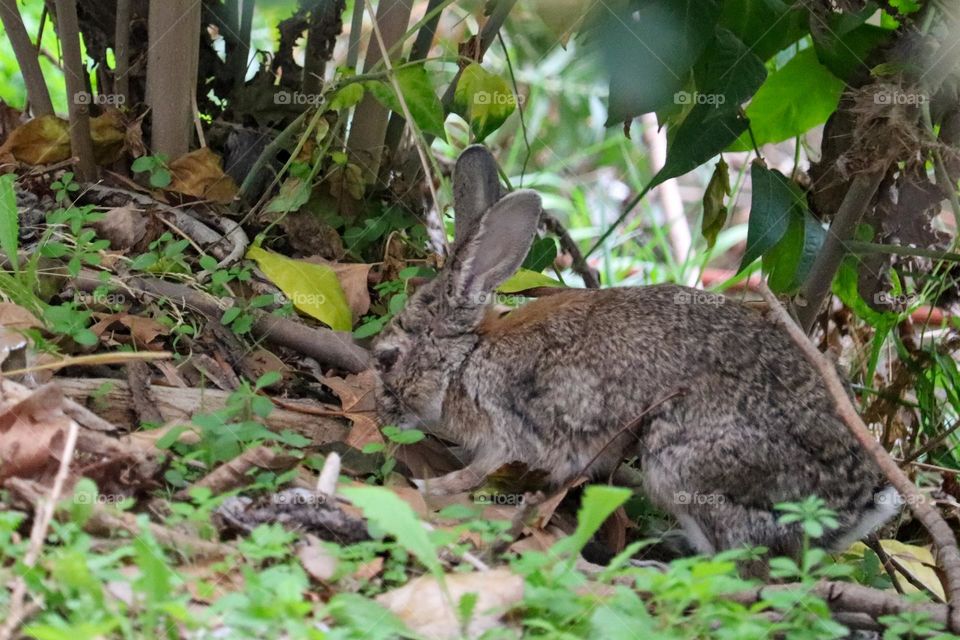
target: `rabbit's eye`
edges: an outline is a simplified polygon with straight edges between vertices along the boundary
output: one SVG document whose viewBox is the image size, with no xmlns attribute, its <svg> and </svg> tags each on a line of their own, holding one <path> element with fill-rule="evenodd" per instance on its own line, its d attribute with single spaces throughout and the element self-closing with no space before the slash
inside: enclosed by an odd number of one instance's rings
<svg viewBox="0 0 960 640">
<path fill-rule="evenodd" d="M 375 357 L 380 368 L 384 372 L 388 371 L 393 367 L 397 360 L 399 355 L 399 350 L 395 348 L 376 352 Z"/>
</svg>

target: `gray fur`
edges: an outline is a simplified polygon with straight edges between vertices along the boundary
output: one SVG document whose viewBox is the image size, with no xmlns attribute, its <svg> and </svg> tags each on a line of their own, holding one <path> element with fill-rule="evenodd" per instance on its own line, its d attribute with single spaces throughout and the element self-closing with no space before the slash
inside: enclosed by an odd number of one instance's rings
<svg viewBox="0 0 960 640">
<path fill-rule="evenodd" d="M 466 469 L 426 482 L 426 490 L 436 493 L 463 491 L 479 485 L 487 474 L 511 460 L 548 472 L 555 485 L 573 478 L 609 442 L 589 471 L 595 476 L 609 472 L 624 456 L 639 455 L 647 495 L 682 524 L 694 544 L 705 553 L 747 545 L 768 547 L 773 553 L 796 555 L 802 539 L 798 526 L 779 526 L 774 505 L 818 495 L 836 512 L 842 527 L 828 534 L 825 544 L 840 546 L 871 531 L 899 509 L 879 471 L 839 419 L 822 379 L 786 333 L 759 313 L 720 296 L 673 285 L 566 292 L 536 300 L 500 319 L 478 298 L 457 296 L 457 283 L 475 276 L 470 246 L 491 250 L 490 243 L 477 238 L 507 210 L 522 211 L 529 219 L 533 202 L 526 194 L 515 203 L 489 208 L 441 275 L 415 293 L 374 345 L 380 372 L 379 406 L 383 423 L 422 428 L 463 445 L 473 456 Z M 682 389 L 683 393 L 653 408 L 635 431 L 616 434 L 655 402 Z M 497 256 L 511 265 L 516 264 L 517 242 L 512 242 Z M 526 228 L 528 248 L 536 228 L 519 224 L 507 234 Z M 499 276 L 479 279 L 492 290 Z M 482 262 L 489 273 L 490 256 Z"/>
</svg>

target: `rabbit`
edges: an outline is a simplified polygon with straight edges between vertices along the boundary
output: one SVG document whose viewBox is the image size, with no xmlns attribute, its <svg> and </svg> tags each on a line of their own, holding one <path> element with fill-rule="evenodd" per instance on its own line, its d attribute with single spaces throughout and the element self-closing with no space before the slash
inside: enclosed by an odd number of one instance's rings
<svg viewBox="0 0 960 640">
<path fill-rule="evenodd" d="M 528 189 L 502 194 L 496 161 L 484 147 L 475 144 L 461 153 L 454 170 L 455 233 L 449 258 L 437 277 L 418 289 L 375 341 L 373 352 L 379 379 L 377 397 L 381 421 L 403 428 L 418 428 L 462 445 L 473 458 L 464 469 L 418 484 L 429 494 L 449 494 L 473 489 L 502 464 L 518 461 L 547 472 L 552 485 L 561 485 L 588 468 L 592 475 L 608 474 L 625 456 L 638 456 L 644 491 L 654 503 L 673 516 L 695 549 L 704 555 L 745 546 L 767 548 L 771 554 L 796 556 L 804 540 L 799 525 L 779 525 L 776 504 L 818 495 L 836 514 L 840 526 L 826 534 L 821 545 L 839 551 L 870 533 L 896 513 L 902 501 L 839 418 L 822 378 L 783 329 L 757 311 L 718 295 L 670 284 L 593 290 L 569 290 L 539 298 L 500 316 L 490 305 L 495 289 L 519 268 L 535 237 L 541 213 L 540 196 Z M 638 428 L 625 432 L 622 427 L 643 414 Z"/>
</svg>

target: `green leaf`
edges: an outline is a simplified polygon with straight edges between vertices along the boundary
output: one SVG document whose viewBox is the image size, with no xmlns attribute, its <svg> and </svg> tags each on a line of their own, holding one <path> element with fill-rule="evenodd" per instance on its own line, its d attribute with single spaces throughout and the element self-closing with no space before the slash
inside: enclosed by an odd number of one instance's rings
<svg viewBox="0 0 960 640">
<path fill-rule="evenodd" d="M 837 78 L 817 60 L 816 52 L 811 48 L 800 52 L 785 65 L 770 76 L 759 89 L 746 110 L 757 145 L 780 142 L 795 137 L 824 122 L 835 110 L 844 86 L 843 82 Z M 748 136 L 744 135 L 730 147 L 730 151 L 744 151 L 754 148 Z"/>
<path fill-rule="evenodd" d="M 557 256 L 557 248 L 556 241 L 551 237 L 536 239 L 522 265 L 523 268 L 535 272 L 541 272 L 553 263 Z"/>
<path fill-rule="evenodd" d="M 445 140 L 446 136 L 444 125 L 445 115 L 443 107 L 435 92 L 429 75 L 422 64 L 403 68 L 396 71 L 396 79 L 411 115 L 420 130 Z M 391 85 L 383 82 L 373 81 L 364 84 L 366 88 L 382 104 L 391 110 L 403 116 L 403 109 Z"/>
<path fill-rule="evenodd" d="M 311 183 L 307 180 L 294 177 L 288 177 L 282 184 L 277 195 L 269 201 L 266 207 L 266 212 L 285 213 L 297 210 L 309 200 L 311 189 Z"/>
<path fill-rule="evenodd" d="M 443 569 L 434 546 L 421 523 L 411 507 L 391 491 L 380 487 L 344 487 L 340 492 L 363 511 L 365 517 L 385 532 L 395 538 L 398 544 L 416 557 L 437 579 L 442 579 Z"/>
<path fill-rule="evenodd" d="M 400 638 L 417 637 L 410 632 L 401 620 L 390 611 L 375 601 L 355 593 L 341 592 L 331 598 L 326 608 L 332 618 L 338 622 L 344 629 L 363 630 L 362 634 L 348 637 L 363 637 L 372 640 L 387 640 L 393 638 Z"/>
<path fill-rule="evenodd" d="M 572 535 L 558 542 L 554 547 L 557 552 L 570 555 L 574 557 L 579 553 L 610 515 L 630 498 L 631 493 L 628 489 L 603 485 L 590 485 L 584 490 L 581 506 L 578 512 L 577 527 Z"/>
<path fill-rule="evenodd" d="M 172 182 L 172 176 L 170 172 L 164 168 L 158 167 L 152 171 L 149 180 L 150 185 L 155 188 L 165 188 Z"/>
<path fill-rule="evenodd" d="M 778 171 L 766 169 L 760 160 L 755 160 L 751 167 L 752 194 L 751 207 L 746 247 L 739 271 L 743 270 L 782 239 L 790 224 L 792 210 L 802 198 L 795 190 L 789 179 Z"/>
<path fill-rule="evenodd" d="M 19 272 L 18 248 L 19 220 L 14 185 L 16 178 L 15 174 L 10 173 L 0 176 L 0 247 L 11 262 L 14 272 Z"/>
<path fill-rule="evenodd" d="M 364 94 L 364 86 L 358 82 L 354 82 L 344 86 L 336 92 L 330 101 L 328 109 L 333 111 L 337 111 L 351 107 L 360 102 Z"/>
<path fill-rule="evenodd" d="M 292 302 L 301 311 L 323 322 L 335 330 L 350 331 L 352 324 L 351 311 L 342 288 L 335 272 L 329 266 L 291 259 L 276 253 L 267 251 L 257 246 L 250 246 L 245 257 L 255 260 L 263 272 Z"/>
<path fill-rule="evenodd" d="M 866 62 L 872 51 L 890 40 L 894 31 L 870 24 L 862 24 L 858 27 L 842 32 L 836 32 L 830 29 L 818 29 L 813 31 L 814 47 L 819 61 L 824 65 L 838 78 L 849 82 L 857 72 L 867 74 L 870 70 Z"/>
<path fill-rule="evenodd" d="M 783 238 L 767 252 L 763 256 L 763 267 L 768 276 L 768 284 L 775 293 L 794 293 L 799 289 L 809 271 L 826 235 L 824 228 L 812 215 L 805 206 L 796 206 L 791 209 L 789 226 Z"/>
<path fill-rule="evenodd" d="M 453 106 L 453 111 L 462 117 L 468 122 L 477 141 L 481 141 L 501 126 L 516 108 L 517 99 L 504 79 L 487 71 L 478 63 L 472 63 L 462 70 L 455 92 Z"/>
<path fill-rule="evenodd" d="M 157 158 L 150 156 L 142 156 L 135 159 L 132 164 L 131 167 L 134 172 L 144 172 L 148 171 L 157 165 Z"/>
<path fill-rule="evenodd" d="M 721 157 L 716 166 L 713 174 L 704 193 L 702 201 L 703 210 L 702 221 L 702 234 L 711 249 L 715 244 L 716 239 L 726 222 L 728 212 L 725 203 L 725 199 L 730 193 L 728 166 Z"/>
<path fill-rule="evenodd" d="M 729 30 L 748 46 L 752 52 L 764 61 L 798 40 L 809 32 L 808 12 L 795 7 L 795 2 L 780 0 L 724 0 L 719 20 L 719 25 Z"/>
<path fill-rule="evenodd" d="M 694 64 L 712 38 L 720 6 L 716 0 L 649 0 L 642 3 L 625 3 L 615 9 L 605 7 L 595 32 L 591 34 L 600 51 L 610 76 L 607 127 L 642 114 L 658 110 L 672 103 L 675 93 L 683 87 Z"/>
<path fill-rule="evenodd" d="M 747 130 L 747 122 L 738 106 L 762 86 L 767 71 L 762 62 L 745 47 L 735 36 L 725 29 L 719 29 L 708 53 L 702 84 L 696 95 L 707 97 L 708 101 L 695 100 L 695 104 L 679 125 L 671 128 L 665 165 L 648 185 L 649 189 L 669 179 L 686 173 L 718 154 Z M 692 99 L 697 96 L 686 94 Z"/>
<path fill-rule="evenodd" d="M 685 174 L 723 151 L 747 129 L 747 122 L 738 111 L 722 111 L 720 115 L 706 119 L 705 111 L 714 109 L 708 105 L 697 105 L 677 129 L 668 144 L 667 159 L 663 168 L 659 171 L 645 189 L 648 190 L 671 178 Z"/>
<path fill-rule="evenodd" d="M 555 287 L 563 287 L 562 283 L 555 279 L 540 273 L 521 268 L 496 289 L 502 293 L 514 293 L 528 289 L 544 286 Z"/>
</svg>

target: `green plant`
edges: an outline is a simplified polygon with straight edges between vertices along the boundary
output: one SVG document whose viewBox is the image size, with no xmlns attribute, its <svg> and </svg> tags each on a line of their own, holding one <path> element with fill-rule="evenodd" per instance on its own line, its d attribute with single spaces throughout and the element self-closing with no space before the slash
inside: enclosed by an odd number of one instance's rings
<svg viewBox="0 0 960 640">
<path fill-rule="evenodd" d="M 172 182 L 172 176 L 167 164 L 167 158 L 162 154 L 157 154 L 152 156 L 148 155 L 140 157 L 133 161 L 131 168 L 135 173 L 147 173 L 149 177 L 149 184 L 155 188 L 165 188 Z"/>
</svg>

